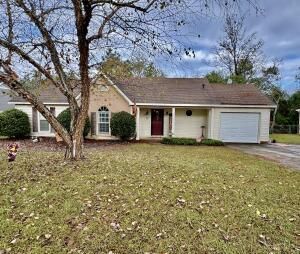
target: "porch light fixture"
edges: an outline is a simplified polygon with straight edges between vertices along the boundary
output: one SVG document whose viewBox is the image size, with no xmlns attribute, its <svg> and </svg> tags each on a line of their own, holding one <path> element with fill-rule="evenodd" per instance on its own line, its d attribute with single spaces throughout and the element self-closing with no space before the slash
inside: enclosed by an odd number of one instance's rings
<svg viewBox="0 0 300 254">
<path fill-rule="evenodd" d="M 148 109 L 145 114 L 146 115 L 150 114 L 149 113 Z"/>
</svg>

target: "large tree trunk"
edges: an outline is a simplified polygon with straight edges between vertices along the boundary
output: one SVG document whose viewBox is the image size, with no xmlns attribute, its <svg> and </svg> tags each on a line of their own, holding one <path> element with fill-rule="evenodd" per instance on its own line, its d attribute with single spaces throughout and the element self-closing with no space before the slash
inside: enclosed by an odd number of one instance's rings
<svg viewBox="0 0 300 254">
<path fill-rule="evenodd" d="M 83 147 L 83 132 L 85 124 L 86 119 L 88 114 L 89 101 L 90 97 L 90 89 L 89 64 L 89 43 L 87 39 L 88 30 L 88 26 L 91 18 L 92 11 L 90 3 L 87 1 L 83 1 L 83 5 L 76 3 L 76 0 L 73 0 L 75 14 L 76 20 L 76 24 L 78 41 L 79 59 L 79 66 L 81 81 L 81 99 L 80 106 L 79 110 L 71 110 L 71 119 L 73 122 L 71 127 L 72 149 L 71 154 L 72 152 L 71 158 L 77 160 L 83 157 L 82 151 Z M 82 13 L 84 8 L 84 14 Z"/>
</svg>

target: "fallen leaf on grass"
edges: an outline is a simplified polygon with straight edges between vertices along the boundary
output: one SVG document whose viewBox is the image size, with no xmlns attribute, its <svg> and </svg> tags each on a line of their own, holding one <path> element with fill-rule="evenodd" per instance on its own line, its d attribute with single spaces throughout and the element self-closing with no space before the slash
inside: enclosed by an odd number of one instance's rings
<svg viewBox="0 0 300 254">
<path fill-rule="evenodd" d="M 181 205 L 184 205 L 186 203 L 185 199 L 181 198 L 177 198 L 177 202 Z"/>
<path fill-rule="evenodd" d="M 50 239 L 51 238 L 51 234 L 45 234 L 44 237 L 45 235 L 45 239 Z"/>
<path fill-rule="evenodd" d="M 9 243 L 14 244 L 17 242 L 17 239 L 14 239 Z"/>
<path fill-rule="evenodd" d="M 261 213 L 260 212 L 257 208 L 256 211 L 256 215 L 259 216 L 260 216 Z"/>
</svg>

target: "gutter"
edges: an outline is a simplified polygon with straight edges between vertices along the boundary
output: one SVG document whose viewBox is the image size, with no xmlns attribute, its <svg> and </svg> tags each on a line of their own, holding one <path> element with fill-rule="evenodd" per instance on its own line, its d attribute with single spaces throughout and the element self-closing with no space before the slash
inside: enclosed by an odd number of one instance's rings
<svg viewBox="0 0 300 254">
<path fill-rule="evenodd" d="M 171 107 L 200 107 L 219 108 L 263 108 L 270 109 L 278 107 L 275 105 L 245 105 L 227 104 L 173 104 L 155 103 L 136 103 L 137 106 L 152 106 Z"/>
</svg>

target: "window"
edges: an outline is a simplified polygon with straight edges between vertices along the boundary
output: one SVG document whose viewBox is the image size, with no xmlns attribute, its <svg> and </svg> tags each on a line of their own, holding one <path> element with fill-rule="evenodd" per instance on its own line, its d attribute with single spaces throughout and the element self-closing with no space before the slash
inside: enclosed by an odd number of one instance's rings
<svg viewBox="0 0 300 254">
<path fill-rule="evenodd" d="M 52 128 L 48 122 L 44 117 L 43 115 L 39 113 L 39 131 L 42 132 L 49 132 L 54 133 L 54 129 Z M 55 116 L 56 115 L 55 112 L 55 107 L 50 107 L 50 109 L 49 109 L 51 113 Z"/>
<path fill-rule="evenodd" d="M 50 126 L 47 120 L 39 113 L 39 128 L 41 132 L 48 132 L 50 130 Z"/>
<path fill-rule="evenodd" d="M 101 107 L 99 110 L 99 120 L 98 131 L 99 133 L 108 134 L 109 132 L 109 111 L 107 107 Z"/>
</svg>

